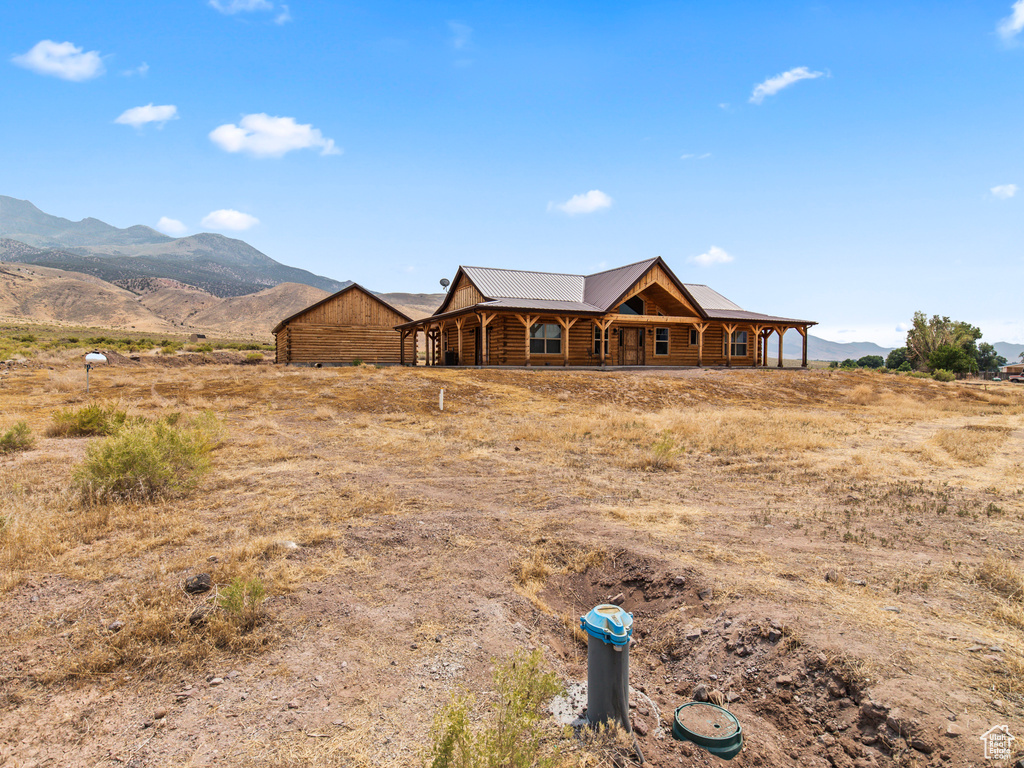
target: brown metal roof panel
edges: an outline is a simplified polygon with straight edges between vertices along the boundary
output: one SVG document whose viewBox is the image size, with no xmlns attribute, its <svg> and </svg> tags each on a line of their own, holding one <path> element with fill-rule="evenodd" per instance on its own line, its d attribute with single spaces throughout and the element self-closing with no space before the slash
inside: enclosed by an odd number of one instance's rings
<svg viewBox="0 0 1024 768">
<path fill-rule="evenodd" d="M 706 285 L 700 284 L 684 284 L 686 288 L 694 299 L 705 311 L 710 312 L 721 310 L 742 310 L 742 308 L 719 293 Z"/>
<path fill-rule="evenodd" d="M 477 267 L 462 267 L 464 271 L 485 297 L 492 299 L 502 298 L 531 299 L 577 302 L 584 301 L 584 276 L 578 275 Z"/>
<path fill-rule="evenodd" d="M 475 305 L 481 310 L 494 308 L 509 309 L 520 309 L 528 311 L 534 310 L 539 311 L 561 311 L 595 313 L 602 313 L 602 309 L 587 302 L 534 299 L 502 298 Z"/>
<path fill-rule="evenodd" d="M 708 312 L 709 319 L 720 320 L 735 320 L 779 324 L 802 325 L 815 325 L 817 321 L 811 321 L 799 319 L 778 317 L 740 310 L 716 310 Z"/>
<path fill-rule="evenodd" d="M 598 307 L 605 311 L 611 308 L 612 304 L 658 260 L 654 258 L 595 274 L 586 277 L 583 300 Z"/>
</svg>

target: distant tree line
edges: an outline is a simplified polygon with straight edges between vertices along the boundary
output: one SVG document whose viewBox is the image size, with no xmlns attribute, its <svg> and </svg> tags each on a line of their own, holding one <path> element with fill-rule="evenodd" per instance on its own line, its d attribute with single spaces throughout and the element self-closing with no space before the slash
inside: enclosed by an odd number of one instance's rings
<svg viewBox="0 0 1024 768">
<path fill-rule="evenodd" d="M 979 343 L 982 333 L 980 329 L 965 322 L 952 320 L 948 317 L 934 315 L 930 318 L 918 310 L 914 315 L 912 326 L 908 331 L 905 346 L 891 351 L 885 361 L 885 367 L 891 370 L 948 371 L 957 374 L 976 373 L 980 371 L 998 372 L 999 368 L 1007 363 L 1006 358 L 998 354 L 991 344 L 984 342 Z"/>
</svg>

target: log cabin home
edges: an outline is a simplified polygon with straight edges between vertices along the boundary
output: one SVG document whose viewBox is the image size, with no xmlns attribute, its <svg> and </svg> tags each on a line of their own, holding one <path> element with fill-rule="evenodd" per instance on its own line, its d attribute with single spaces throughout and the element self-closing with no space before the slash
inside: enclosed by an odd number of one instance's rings
<svg viewBox="0 0 1024 768">
<path fill-rule="evenodd" d="M 682 283 L 659 257 L 591 275 L 577 275 L 463 266 L 458 269 L 443 303 L 430 317 L 397 325 L 403 353 L 411 336 L 414 350 L 421 331 L 426 337 L 426 365 L 569 366 L 769 366 L 769 341 L 774 333 L 778 340 L 777 367 L 783 367 L 782 342 L 785 331 L 795 329 L 803 338 L 802 366 L 807 367 L 807 330 L 814 322 L 746 311 L 706 285 Z M 401 363 L 416 365 L 416 359 L 404 353 Z"/>
<path fill-rule="evenodd" d="M 395 331 L 396 325 L 408 322 L 412 319 L 359 285 L 352 283 L 341 290 L 281 321 L 273 330 L 276 347 L 275 362 L 282 364 L 311 365 L 344 365 L 359 362 L 370 364 L 396 364 L 415 357 L 414 339 Z"/>
</svg>

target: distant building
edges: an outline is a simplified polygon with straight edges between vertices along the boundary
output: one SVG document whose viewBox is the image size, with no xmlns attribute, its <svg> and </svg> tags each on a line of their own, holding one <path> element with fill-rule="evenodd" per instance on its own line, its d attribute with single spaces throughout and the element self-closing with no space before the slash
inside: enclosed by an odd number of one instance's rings
<svg viewBox="0 0 1024 768">
<path fill-rule="evenodd" d="M 430 317 L 397 325 L 405 351 L 407 339 L 425 333 L 428 365 L 588 366 L 609 365 L 636 366 L 761 366 L 770 364 L 769 339 L 774 333 L 778 338 L 777 366 L 782 367 L 782 335 L 793 328 L 803 337 L 802 365 L 807 366 L 807 329 L 816 322 L 748 312 L 707 286 L 680 282 L 660 257 L 591 275 L 580 275 L 460 266 L 441 306 Z M 402 362 L 416 364 L 413 357 L 403 354 Z"/>
<path fill-rule="evenodd" d="M 283 320 L 273 329 L 276 345 L 276 362 L 282 364 L 313 365 L 344 365 L 359 361 L 370 364 L 395 364 L 414 357 L 413 340 L 407 339 L 396 330 L 394 326 L 411 321 L 409 317 L 357 284 L 353 284 Z"/>
</svg>

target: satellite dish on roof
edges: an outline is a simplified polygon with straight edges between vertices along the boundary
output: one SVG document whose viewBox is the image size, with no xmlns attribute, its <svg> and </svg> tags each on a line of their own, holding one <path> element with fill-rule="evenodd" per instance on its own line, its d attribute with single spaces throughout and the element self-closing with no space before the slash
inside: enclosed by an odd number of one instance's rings
<svg viewBox="0 0 1024 768">
<path fill-rule="evenodd" d="M 446 278 L 442 278 L 440 281 L 440 285 L 444 288 L 445 292 L 450 284 L 450 281 Z"/>
</svg>

